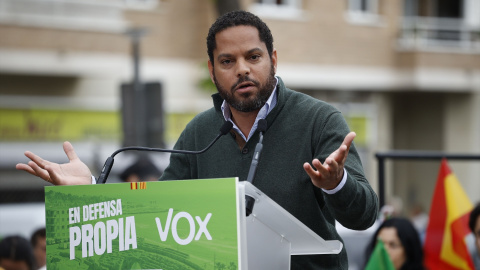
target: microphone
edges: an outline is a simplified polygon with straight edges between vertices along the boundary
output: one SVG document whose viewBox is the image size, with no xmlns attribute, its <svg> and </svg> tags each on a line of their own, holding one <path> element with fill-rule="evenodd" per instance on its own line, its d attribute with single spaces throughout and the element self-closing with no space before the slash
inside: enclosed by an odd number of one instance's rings
<svg viewBox="0 0 480 270">
<path fill-rule="evenodd" d="M 258 122 L 257 130 L 259 131 L 259 141 L 256 146 L 254 152 L 251 165 L 249 171 L 247 178 L 247 181 L 253 184 L 253 181 L 256 171 L 260 154 L 263 148 L 263 133 L 266 131 L 267 127 L 267 121 L 264 119 L 260 119 Z M 246 212 L 246 216 L 248 216 L 252 213 L 255 201 L 255 199 L 249 195 L 245 195 Z"/>
<path fill-rule="evenodd" d="M 135 146 L 121 148 L 117 150 L 109 157 L 107 159 L 96 182 L 98 184 L 102 184 L 106 183 L 107 178 L 113 166 L 114 160 L 114 156 L 121 152 L 130 150 L 143 151 L 164 152 L 186 154 L 200 154 L 205 152 L 222 136 L 227 134 L 231 129 L 234 125 L 229 121 L 225 121 L 223 125 L 221 126 L 219 134 L 216 137 L 209 145 L 202 150 L 199 151 L 181 150 L 168 149 L 154 148 Z"/>
</svg>

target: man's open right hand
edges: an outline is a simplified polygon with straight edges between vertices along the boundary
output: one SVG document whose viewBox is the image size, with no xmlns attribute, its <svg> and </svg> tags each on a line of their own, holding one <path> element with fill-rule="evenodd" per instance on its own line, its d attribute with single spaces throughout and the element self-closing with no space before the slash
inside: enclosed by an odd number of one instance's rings
<svg viewBox="0 0 480 270">
<path fill-rule="evenodd" d="M 91 175 L 92 175 L 88 167 L 80 160 L 75 152 L 73 147 L 70 142 L 64 142 L 63 145 L 64 150 L 69 160 L 69 163 L 60 164 L 48 161 L 43 159 L 29 151 L 25 151 L 25 156 L 31 160 L 26 164 L 20 163 L 16 165 L 16 169 L 23 170 L 29 173 L 55 185 L 76 185 L 91 184 L 92 180 Z"/>
</svg>

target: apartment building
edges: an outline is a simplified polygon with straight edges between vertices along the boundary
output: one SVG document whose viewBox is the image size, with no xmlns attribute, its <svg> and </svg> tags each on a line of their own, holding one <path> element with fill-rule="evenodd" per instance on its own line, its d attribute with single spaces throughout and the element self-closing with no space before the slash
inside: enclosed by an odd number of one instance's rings
<svg viewBox="0 0 480 270">
<path fill-rule="evenodd" d="M 325 1 L 284 1 L 279 5 L 267 0 L 259 2 L 249 1 L 248 8 L 265 19 L 272 29 L 279 56 L 279 73 L 289 87 L 336 104 L 349 120 L 351 128 L 360 133 L 355 142 L 361 149 L 366 170 L 373 186 L 377 188 L 377 165 L 374 153 L 395 150 L 411 150 L 456 153 L 478 154 L 480 149 L 479 77 L 480 59 L 480 1 L 473 0 L 457 1 L 391 1 L 369 0 Z M 408 161 L 401 160 L 387 163 L 385 198 L 387 202 L 397 196 L 404 201 L 403 213 L 407 215 L 411 205 L 420 204 L 428 211 L 439 168 L 439 161 L 422 160 Z M 452 168 L 472 201 L 480 201 L 478 176 L 480 165 L 477 161 L 450 161 Z"/>
<path fill-rule="evenodd" d="M 171 146 L 187 121 L 195 114 L 211 106 L 210 92 L 201 85 L 208 79 L 205 39 L 208 28 L 217 15 L 216 2 L 205 0 L 55 0 L 0 0 L 0 189 L 9 191 L 41 188 L 45 184 L 13 168 L 16 163 L 24 160 L 22 151 L 31 150 L 53 161 L 65 161 L 60 142 L 70 140 L 93 171 L 98 171 L 107 157 L 122 144 L 121 100 L 120 85 L 137 80 L 143 82 L 159 82 L 163 97 L 157 102 L 164 110 L 164 130 L 166 146 Z M 271 27 L 278 56 L 278 73 L 289 87 L 332 103 L 340 109 L 358 135 L 355 142 L 359 148 L 370 183 L 378 190 L 378 177 L 375 153 L 398 149 L 436 151 L 451 153 L 480 153 L 480 1 L 412 0 L 399 1 L 361 0 L 330 1 L 326 0 L 239 0 L 240 7 L 258 15 Z M 428 210 L 439 167 L 439 161 L 393 161 L 387 164 L 385 199 L 396 197 L 403 199 L 406 215 L 410 206 L 418 203 Z M 472 201 L 480 201 L 479 161 L 449 162 Z M 118 157 L 113 172 L 118 173 L 130 160 Z M 160 156 L 157 160 L 162 167 L 169 162 Z M 135 59 L 135 47 L 140 57 Z"/>
<path fill-rule="evenodd" d="M 23 152 L 28 149 L 54 161 L 65 161 L 61 143 L 66 140 L 71 141 L 82 159 L 97 175 L 105 159 L 116 149 L 122 146 L 121 84 L 134 82 L 135 77 L 145 83 L 161 84 L 161 99 L 156 100 L 158 107 L 166 110 L 165 125 L 169 122 L 171 127 L 165 127 L 165 136 L 170 147 L 185 124 L 192 116 L 210 106 L 209 93 L 197 90 L 199 82 L 205 75 L 205 35 L 214 15 L 214 9 L 210 1 L 125 1 L 121 0 L 83 1 L 72 1 L 0 0 L 0 122 L 1 174 L 2 181 L 0 189 L 9 194 L 16 194 L 15 190 L 32 190 L 31 195 L 41 191 L 44 183 L 14 169 L 15 163 L 24 160 Z M 112 179 L 133 160 L 129 157 L 119 156 L 113 169 Z M 154 156 L 163 167 L 168 161 L 163 154 Z"/>
</svg>

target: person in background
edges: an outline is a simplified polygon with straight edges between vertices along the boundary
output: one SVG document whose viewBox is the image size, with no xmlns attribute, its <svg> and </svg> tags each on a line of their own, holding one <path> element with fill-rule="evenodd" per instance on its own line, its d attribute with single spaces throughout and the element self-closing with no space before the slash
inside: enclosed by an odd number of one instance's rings
<svg viewBox="0 0 480 270">
<path fill-rule="evenodd" d="M 409 218 L 412 223 L 419 233 L 421 240 L 422 244 L 423 244 L 425 237 L 427 225 L 428 225 L 429 217 L 428 213 L 425 212 L 421 204 L 417 203 L 413 205 L 411 209 Z"/>
<path fill-rule="evenodd" d="M 472 253 L 472 258 L 474 263 L 475 269 L 480 269 L 480 203 L 478 203 L 472 211 L 471 211 L 469 219 L 469 227 L 472 232 L 474 236 L 475 241 L 476 251 L 473 255 Z"/>
<path fill-rule="evenodd" d="M 35 270 L 35 259 L 33 254 L 33 250 L 28 240 L 21 236 L 16 235 L 6 237 L 0 241 L 0 269 L 2 268 L 6 270 Z"/>
<path fill-rule="evenodd" d="M 32 246 L 35 259 L 36 263 L 37 269 L 44 269 L 46 265 L 46 232 L 45 228 L 40 228 L 35 231 L 32 235 L 30 241 Z"/>
<path fill-rule="evenodd" d="M 386 250 L 396 270 L 422 270 L 426 269 L 423 264 L 423 251 L 418 232 L 411 222 L 408 219 L 400 217 L 394 217 L 387 219 L 378 227 L 366 249 L 366 257 L 368 261 L 374 249 L 378 239 L 380 239 L 384 244 Z"/>
<path fill-rule="evenodd" d="M 134 163 L 125 169 L 120 175 L 120 179 L 124 182 L 134 182 L 157 181 L 160 176 L 162 175 L 162 171 L 157 168 L 151 160 L 148 155 L 139 155 L 136 159 Z"/>
<path fill-rule="evenodd" d="M 393 217 L 402 216 L 403 214 L 403 200 L 396 196 L 392 196 L 394 197 L 389 198 L 386 204 L 380 208 L 379 218 L 378 218 L 380 222 L 382 222 L 387 219 Z"/>
</svg>

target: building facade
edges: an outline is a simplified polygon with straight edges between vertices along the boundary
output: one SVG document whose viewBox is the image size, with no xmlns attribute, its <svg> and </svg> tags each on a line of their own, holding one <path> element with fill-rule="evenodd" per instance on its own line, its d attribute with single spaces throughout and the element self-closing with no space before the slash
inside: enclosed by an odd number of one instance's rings
<svg viewBox="0 0 480 270">
<path fill-rule="evenodd" d="M 122 144 L 121 97 L 119 93 L 122 83 L 131 82 L 137 73 L 141 82 L 160 82 L 162 86 L 162 100 L 157 101 L 164 111 L 166 146 L 171 146 L 187 121 L 195 114 L 211 106 L 210 92 L 202 85 L 208 78 L 205 38 L 209 27 L 217 15 L 216 2 L 207 0 L 134 0 L 70 1 L 0 0 L 0 189 L 10 192 L 41 189 L 44 183 L 14 169 L 16 163 L 25 161 L 23 151 L 30 150 L 52 161 L 66 162 L 60 142 L 70 139 L 83 160 L 97 173 L 106 158 Z M 278 56 L 278 72 L 288 87 L 334 104 L 343 112 L 351 128 L 358 134 L 355 142 L 360 151 L 367 175 L 373 187 L 378 191 L 378 177 L 375 153 L 393 150 L 418 150 L 473 154 L 480 153 L 480 1 L 410 0 L 401 1 L 361 0 L 330 1 L 326 0 L 238 0 L 240 7 L 258 15 L 271 27 Z M 404 203 L 404 215 L 412 205 L 420 204 L 428 211 L 440 164 L 436 161 L 394 161 L 387 164 L 385 199 L 399 197 Z M 472 201 L 480 201 L 480 160 L 465 162 L 450 161 L 451 167 Z M 138 34 L 140 58 L 136 63 L 132 53 L 136 40 Z M 129 160 L 118 157 L 113 173 L 117 173 Z M 160 156 L 157 161 L 163 166 L 169 161 Z"/>
</svg>

